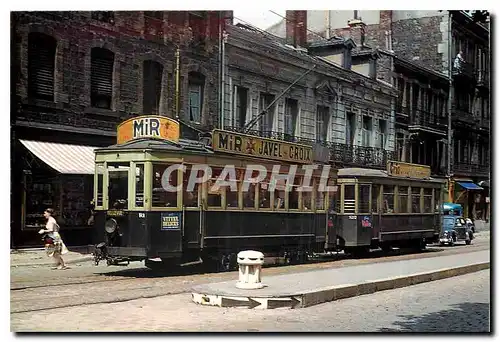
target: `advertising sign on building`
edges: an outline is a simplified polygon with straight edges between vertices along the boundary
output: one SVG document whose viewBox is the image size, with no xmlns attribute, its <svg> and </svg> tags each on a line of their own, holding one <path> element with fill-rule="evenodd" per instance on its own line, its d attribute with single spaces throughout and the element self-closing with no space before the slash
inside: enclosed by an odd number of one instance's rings
<svg viewBox="0 0 500 342">
<path fill-rule="evenodd" d="M 431 172 L 430 166 L 417 164 L 405 163 L 403 162 L 389 161 L 387 166 L 387 170 L 388 174 L 392 176 L 414 178 L 421 179 L 430 178 Z"/>
</svg>

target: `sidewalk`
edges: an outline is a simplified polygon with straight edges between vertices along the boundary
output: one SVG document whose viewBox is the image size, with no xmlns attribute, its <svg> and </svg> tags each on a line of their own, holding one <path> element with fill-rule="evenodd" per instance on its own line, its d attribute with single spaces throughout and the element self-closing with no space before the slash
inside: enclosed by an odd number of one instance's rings
<svg viewBox="0 0 500 342">
<path fill-rule="evenodd" d="M 11 250 L 10 257 L 11 263 L 11 267 L 45 266 L 49 266 L 54 264 L 53 258 L 47 256 L 45 249 L 41 248 L 31 249 Z M 67 247 L 70 251 L 63 256 L 65 263 L 72 264 L 83 262 L 89 262 L 93 259 L 88 246 L 80 246 L 76 247 Z"/>
<path fill-rule="evenodd" d="M 223 307 L 240 306 L 263 309 L 282 307 L 305 307 L 325 302 L 379 291 L 412 285 L 478 271 L 489 267 L 490 250 L 462 254 L 458 257 L 454 255 L 421 259 L 404 260 L 374 264 L 336 268 L 315 270 L 298 273 L 266 277 L 264 269 L 261 282 L 267 286 L 261 289 L 247 290 L 236 288 L 237 279 L 230 281 L 206 284 L 193 287 L 192 292 L 192 298 L 195 303 Z"/>
</svg>

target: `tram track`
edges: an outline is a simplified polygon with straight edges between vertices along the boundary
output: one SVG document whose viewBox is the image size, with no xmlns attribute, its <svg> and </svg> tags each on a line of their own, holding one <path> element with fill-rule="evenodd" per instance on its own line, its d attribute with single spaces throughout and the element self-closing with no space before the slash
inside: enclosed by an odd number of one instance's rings
<svg viewBox="0 0 500 342">
<path fill-rule="evenodd" d="M 237 278 L 237 272 L 213 273 L 195 273 L 196 269 L 185 270 L 175 273 L 163 273 L 153 272 L 145 268 L 121 270 L 100 275 L 94 274 L 77 278 L 61 279 L 39 283 L 31 282 L 18 283 L 14 280 L 11 284 L 11 313 L 17 313 L 48 310 L 57 308 L 70 307 L 103 303 L 122 302 L 142 298 L 151 298 L 188 292 L 192 286 L 207 283 L 232 280 Z M 316 260 L 312 262 L 296 265 L 267 267 L 263 276 L 303 272 L 319 268 L 338 268 L 363 264 L 386 262 L 398 260 L 416 259 L 456 254 L 462 254 L 480 250 L 489 249 L 489 240 L 478 241 L 471 246 L 439 247 L 429 247 L 427 251 L 419 253 L 411 253 L 395 250 L 389 255 L 381 256 L 381 253 L 373 252 L 366 258 L 360 259 L 353 259 L 348 256 L 339 255 L 335 260 Z"/>
</svg>

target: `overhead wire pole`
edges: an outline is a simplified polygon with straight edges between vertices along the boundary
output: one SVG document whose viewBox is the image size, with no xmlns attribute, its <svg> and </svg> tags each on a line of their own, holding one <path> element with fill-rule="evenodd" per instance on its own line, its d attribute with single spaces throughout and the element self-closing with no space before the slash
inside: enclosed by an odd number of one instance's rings
<svg viewBox="0 0 500 342">
<path fill-rule="evenodd" d="M 291 84 L 279 95 L 260 113 L 246 124 L 244 127 L 244 132 L 246 132 L 252 128 L 267 112 L 287 91 L 300 80 L 304 77 L 316 67 L 317 65 L 315 64 L 309 69 L 300 76 Z"/>
</svg>

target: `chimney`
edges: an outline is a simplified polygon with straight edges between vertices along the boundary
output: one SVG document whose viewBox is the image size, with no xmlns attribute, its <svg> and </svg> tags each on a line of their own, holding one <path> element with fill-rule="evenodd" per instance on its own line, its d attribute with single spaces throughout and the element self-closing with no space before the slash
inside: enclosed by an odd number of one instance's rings
<svg viewBox="0 0 500 342">
<path fill-rule="evenodd" d="M 378 45 L 387 49 L 388 50 L 392 50 L 392 10 L 381 10 L 380 13 L 379 30 Z"/>
<path fill-rule="evenodd" d="M 287 44 L 292 45 L 296 47 L 306 47 L 307 41 L 307 10 L 286 10 L 286 40 Z"/>
<path fill-rule="evenodd" d="M 365 30 L 366 24 L 360 19 L 356 18 L 354 19 L 353 19 L 348 22 L 349 30 L 350 37 L 353 39 L 356 44 L 360 46 L 364 46 L 365 44 Z"/>
</svg>

